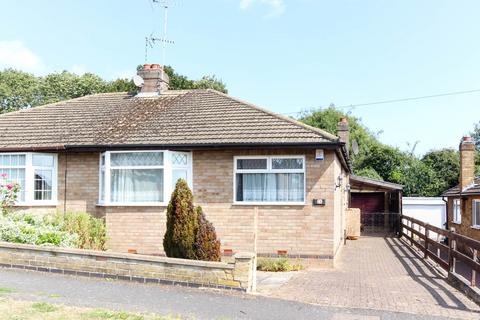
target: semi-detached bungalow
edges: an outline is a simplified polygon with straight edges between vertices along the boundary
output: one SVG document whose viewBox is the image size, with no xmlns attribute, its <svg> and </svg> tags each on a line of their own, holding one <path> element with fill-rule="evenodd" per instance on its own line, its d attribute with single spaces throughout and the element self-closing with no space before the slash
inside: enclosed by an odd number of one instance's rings
<svg viewBox="0 0 480 320">
<path fill-rule="evenodd" d="M 193 191 L 196 205 L 201 205 L 210 221 L 214 224 L 221 242 L 222 252 L 255 251 L 260 255 L 286 254 L 297 257 L 322 259 L 333 263 L 343 241 L 345 226 L 345 210 L 348 205 L 349 178 L 350 168 L 346 144 L 348 140 L 348 124 L 344 121 L 339 123 L 339 137 L 288 118 L 280 116 L 214 90 L 168 90 L 168 77 L 158 65 L 147 66 L 138 73 L 145 81 L 138 94 L 118 93 L 98 94 L 0 115 L 0 172 L 22 185 L 17 209 L 39 212 L 54 211 L 84 211 L 106 218 L 109 249 L 122 252 L 133 250 L 147 254 L 163 254 L 162 240 L 165 230 L 166 206 L 177 179 L 185 178 Z"/>
</svg>

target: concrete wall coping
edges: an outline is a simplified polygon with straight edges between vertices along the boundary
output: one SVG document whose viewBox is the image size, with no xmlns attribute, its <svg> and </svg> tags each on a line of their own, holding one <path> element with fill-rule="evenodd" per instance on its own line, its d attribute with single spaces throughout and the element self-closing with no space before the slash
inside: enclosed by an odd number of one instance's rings
<svg viewBox="0 0 480 320">
<path fill-rule="evenodd" d="M 0 242 L 0 247 L 23 250 L 39 251 L 55 253 L 60 253 L 77 255 L 85 257 L 115 258 L 120 259 L 125 259 L 142 262 L 154 262 L 175 265 L 206 267 L 224 269 L 234 269 L 234 264 L 227 263 L 184 259 L 164 257 L 125 253 L 117 253 L 105 251 L 87 250 L 81 249 L 46 246 L 42 246 L 23 244 L 4 242 Z M 248 258 L 247 256 L 240 256 L 239 259 Z M 234 257 L 237 258 L 237 253 Z"/>
</svg>

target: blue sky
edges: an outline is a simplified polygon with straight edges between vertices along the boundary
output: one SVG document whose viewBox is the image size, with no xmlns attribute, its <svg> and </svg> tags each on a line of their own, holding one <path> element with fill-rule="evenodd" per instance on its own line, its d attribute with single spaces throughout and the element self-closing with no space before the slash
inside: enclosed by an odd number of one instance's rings
<svg viewBox="0 0 480 320">
<path fill-rule="evenodd" d="M 169 12 L 169 38 L 175 41 L 167 50 L 167 62 L 179 72 L 195 79 L 205 74 L 215 74 L 227 83 L 230 94 L 279 113 L 290 113 L 334 103 L 339 106 L 465 90 L 480 89 L 480 1 L 404 0 L 400 1 L 364 0 L 210 0 L 206 1 L 176 0 Z M 22 0 L 14 1 L 0 0 L 0 68 L 13 67 L 40 74 L 67 69 L 78 73 L 93 72 L 109 79 L 121 76 L 133 76 L 136 65 L 144 63 L 144 37 L 154 31 L 160 36 L 163 22 L 163 10 L 157 6 L 151 6 L 148 0 Z M 407 144 L 418 141 L 417 154 L 444 147 L 457 148 L 461 136 L 469 132 L 480 119 L 480 93 L 345 109 L 357 116 L 385 142 L 407 151 Z M 149 62 L 161 62 L 161 50 L 157 48 L 149 52 Z"/>
</svg>

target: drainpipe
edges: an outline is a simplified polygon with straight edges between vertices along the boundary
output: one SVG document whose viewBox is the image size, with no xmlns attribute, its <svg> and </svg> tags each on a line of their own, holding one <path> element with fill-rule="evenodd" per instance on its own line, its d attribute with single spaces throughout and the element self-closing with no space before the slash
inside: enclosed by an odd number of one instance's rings
<svg viewBox="0 0 480 320">
<path fill-rule="evenodd" d="M 67 181 L 68 163 L 68 152 L 65 152 L 65 163 L 64 180 L 64 211 L 63 209 L 64 216 L 64 218 L 66 214 L 67 202 Z"/>
<path fill-rule="evenodd" d="M 445 198 L 446 197 L 442 197 L 442 201 L 443 200 L 445 204 L 446 220 L 444 225 L 446 230 L 449 230 L 448 221 L 448 197 L 446 201 Z"/>
</svg>

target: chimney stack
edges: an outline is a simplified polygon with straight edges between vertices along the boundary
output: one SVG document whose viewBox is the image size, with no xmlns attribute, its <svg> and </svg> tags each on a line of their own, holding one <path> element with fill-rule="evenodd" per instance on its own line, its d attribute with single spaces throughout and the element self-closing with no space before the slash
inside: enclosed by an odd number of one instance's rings
<svg viewBox="0 0 480 320">
<path fill-rule="evenodd" d="M 163 67 L 158 64 L 144 64 L 143 68 L 137 71 L 137 75 L 143 79 L 143 84 L 140 89 L 138 96 L 142 96 L 146 97 L 151 96 L 159 96 L 164 92 L 168 90 L 169 83 L 169 79 L 168 75 L 164 72 Z"/>
<path fill-rule="evenodd" d="M 346 147 L 347 153 L 349 152 L 349 137 L 350 133 L 349 126 L 347 118 L 341 118 L 337 126 L 337 134 L 339 138 L 340 142 L 344 142 Z"/>
<path fill-rule="evenodd" d="M 460 190 L 462 191 L 466 188 L 474 183 L 475 177 L 475 155 L 476 151 L 475 144 L 473 140 L 470 136 L 464 136 L 461 141 L 459 149 L 460 149 Z"/>
</svg>

